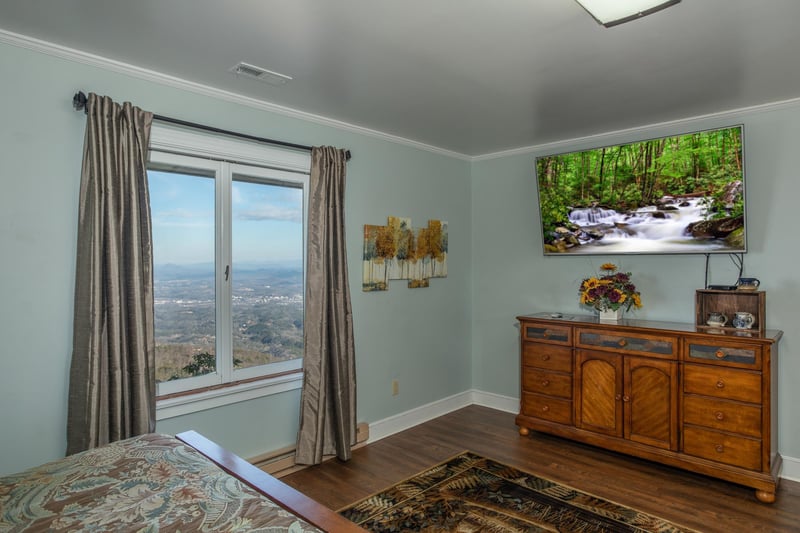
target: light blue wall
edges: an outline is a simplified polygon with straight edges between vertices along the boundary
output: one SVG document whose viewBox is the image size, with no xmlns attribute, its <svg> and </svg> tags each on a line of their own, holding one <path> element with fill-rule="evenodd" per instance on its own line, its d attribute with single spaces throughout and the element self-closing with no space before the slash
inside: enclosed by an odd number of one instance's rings
<svg viewBox="0 0 800 533">
<path fill-rule="evenodd" d="M 642 295 L 644 308 L 635 312 L 635 318 L 688 322 L 694 321 L 694 293 L 704 282 L 704 257 L 696 255 L 572 257 L 543 257 L 533 168 L 535 156 L 726 125 L 744 124 L 748 238 L 748 252 L 745 257 L 745 275 L 758 277 L 767 293 L 767 327 L 786 331 L 780 347 L 779 414 L 779 449 L 784 456 L 800 458 L 800 422 L 794 408 L 800 404 L 800 389 L 795 385 L 800 375 L 799 342 L 795 333 L 800 297 L 800 278 L 797 273 L 800 260 L 796 223 L 800 183 L 797 174 L 800 139 L 800 104 L 701 120 L 690 120 L 673 125 L 540 147 L 530 153 L 473 162 L 472 217 L 473 261 L 473 388 L 518 398 L 519 391 L 517 315 L 543 311 L 580 312 L 577 302 L 577 288 L 582 278 L 597 271 L 599 265 L 607 259 L 619 263 L 634 273 L 634 280 Z M 738 275 L 727 255 L 711 257 L 711 283 L 732 284 Z"/>
<path fill-rule="evenodd" d="M 78 89 L 109 95 L 117 101 L 129 100 L 153 112 L 228 129 L 309 145 L 327 144 L 351 149 L 354 157 L 348 166 L 346 228 L 357 354 L 359 420 L 372 422 L 469 389 L 471 275 L 470 162 L 368 136 L 280 115 L 5 44 L 0 44 L 0 251 L 0 475 L 63 456 L 65 448 L 67 386 L 71 348 L 78 191 L 85 117 L 71 108 L 71 97 Z M 393 282 L 388 293 L 363 293 L 360 288 L 363 224 L 384 224 L 388 215 L 411 217 L 415 227 L 435 218 L 449 221 L 449 277 L 432 280 L 430 289 L 409 290 L 402 281 Z M 294 391 L 159 422 L 157 430 L 170 433 L 193 428 L 246 458 L 294 443 L 297 427 L 299 392 Z M 400 395 L 391 396 L 391 379 L 400 380 Z M 273 89 L 265 86 L 265 100 Z"/>
<path fill-rule="evenodd" d="M 576 284 L 606 258 L 544 258 L 541 253 L 532 160 L 539 151 L 470 163 L 376 138 L 275 114 L 0 43 L 0 251 L 0 475 L 64 455 L 67 382 L 70 354 L 79 174 L 85 117 L 71 109 L 71 95 L 79 89 L 105 94 L 158 113 L 225 128 L 305 144 L 329 144 L 352 149 L 354 156 L 348 167 L 347 230 L 357 356 L 359 419 L 371 423 L 472 388 L 515 398 L 518 394 L 518 348 L 515 315 L 548 310 L 577 311 Z M 767 293 L 767 325 L 787 331 L 780 353 L 780 449 L 785 456 L 800 457 L 800 423 L 791 410 L 800 400 L 794 382 L 800 374 L 793 328 L 800 288 L 796 270 L 800 261 L 794 224 L 800 182 L 794 174 L 800 137 L 800 106 L 795 105 L 581 141 L 559 143 L 559 151 L 708 127 L 744 123 L 749 227 L 746 273 L 760 278 Z M 414 225 L 424 225 L 429 217 L 449 221 L 448 279 L 433 279 L 429 289 L 410 290 L 397 280 L 386 293 L 363 293 L 360 289 L 363 224 L 384 224 L 387 215 L 411 217 Z M 296 430 L 299 393 L 295 391 L 159 422 L 158 430 L 171 433 L 193 428 L 246 458 L 293 443 Z M 638 317 L 691 322 L 694 290 L 703 284 L 702 256 L 623 256 L 622 265 L 635 273 L 645 304 Z M 731 283 L 736 273 L 725 256 L 712 258 L 712 283 Z M 400 380 L 400 396 L 391 396 L 391 380 Z"/>
</svg>

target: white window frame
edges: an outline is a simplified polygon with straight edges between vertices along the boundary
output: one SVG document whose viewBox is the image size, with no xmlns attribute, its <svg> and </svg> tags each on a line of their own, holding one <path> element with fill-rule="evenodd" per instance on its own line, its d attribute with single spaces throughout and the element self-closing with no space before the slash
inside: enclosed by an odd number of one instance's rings
<svg viewBox="0 0 800 533">
<path fill-rule="evenodd" d="M 303 269 L 305 273 L 305 245 L 307 226 L 307 206 L 309 190 L 310 154 L 278 148 L 259 143 L 154 124 L 151 129 L 150 162 L 162 166 L 190 167 L 215 173 L 215 230 L 219 236 L 215 240 L 215 264 L 231 265 L 230 250 L 221 243 L 231 239 L 229 190 L 231 176 L 238 174 L 278 183 L 293 183 L 304 189 L 303 202 L 304 218 Z M 233 369 L 232 356 L 228 362 L 225 358 L 215 373 L 158 384 L 158 394 L 163 395 L 178 392 L 187 392 L 181 395 L 157 400 L 156 419 L 161 420 L 241 401 L 298 389 L 302 386 L 301 359 L 270 364 L 270 374 L 261 379 L 194 393 L 186 390 L 188 383 L 192 389 L 245 380 L 263 375 L 263 366 L 244 369 Z M 216 319 L 220 323 L 231 323 L 231 283 L 216 275 L 216 298 L 220 299 Z M 216 341 L 230 343 L 230 339 L 221 338 Z M 204 159 L 200 164 L 196 158 Z"/>
</svg>

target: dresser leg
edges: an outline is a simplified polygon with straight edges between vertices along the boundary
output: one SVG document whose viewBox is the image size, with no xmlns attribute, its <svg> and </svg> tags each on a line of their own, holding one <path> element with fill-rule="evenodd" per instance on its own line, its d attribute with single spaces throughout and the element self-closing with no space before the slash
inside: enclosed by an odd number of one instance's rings
<svg viewBox="0 0 800 533">
<path fill-rule="evenodd" d="M 530 430 L 526 427 L 520 426 L 519 430 L 519 434 L 522 436 L 526 436 L 530 434 Z"/>
<path fill-rule="evenodd" d="M 776 499 L 775 493 L 774 491 L 756 490 L 755 495 L 758 500 L 764 503 L 774 503 Z"/>
</svg>

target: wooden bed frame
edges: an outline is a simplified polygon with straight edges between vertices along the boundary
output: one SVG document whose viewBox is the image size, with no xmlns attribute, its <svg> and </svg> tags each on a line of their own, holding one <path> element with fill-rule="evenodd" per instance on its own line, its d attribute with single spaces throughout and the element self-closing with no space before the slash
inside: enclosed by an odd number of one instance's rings
<svg viewBox="0 0 800 533">
<path fill-rule="evenodd" d="M 187 431 L 176 435 L 177 439 L 194 448 L 225 471 L 260 492 L 286 510 L 324 531 L 334 533 L 363 533 L 367 531 L 293 488 L 256 467 L 233 453 L 223 448 L 195 431 Z"/>
</svg>

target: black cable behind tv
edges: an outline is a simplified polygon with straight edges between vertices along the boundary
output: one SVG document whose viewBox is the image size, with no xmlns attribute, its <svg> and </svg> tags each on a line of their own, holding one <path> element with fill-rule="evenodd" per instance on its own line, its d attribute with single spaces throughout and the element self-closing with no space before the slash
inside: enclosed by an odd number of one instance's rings
<svg viewBox="0 0 800 533">
<path fill-rule="evenodd" d="M 718 284 L 708 285 L 710 254 L 706 253 L 705 255 L 706 259 L 705 264 L 705 275 L 704 288 L 711 290 L 736 290 L 737 286 L 735 285 L 724 285 Z M 730 259 L 738 269 L 737 280 L 742 277 L 744 265 L 744 253 L 731 253 L 733 254 L 728 254 Z"/>
</svg>

